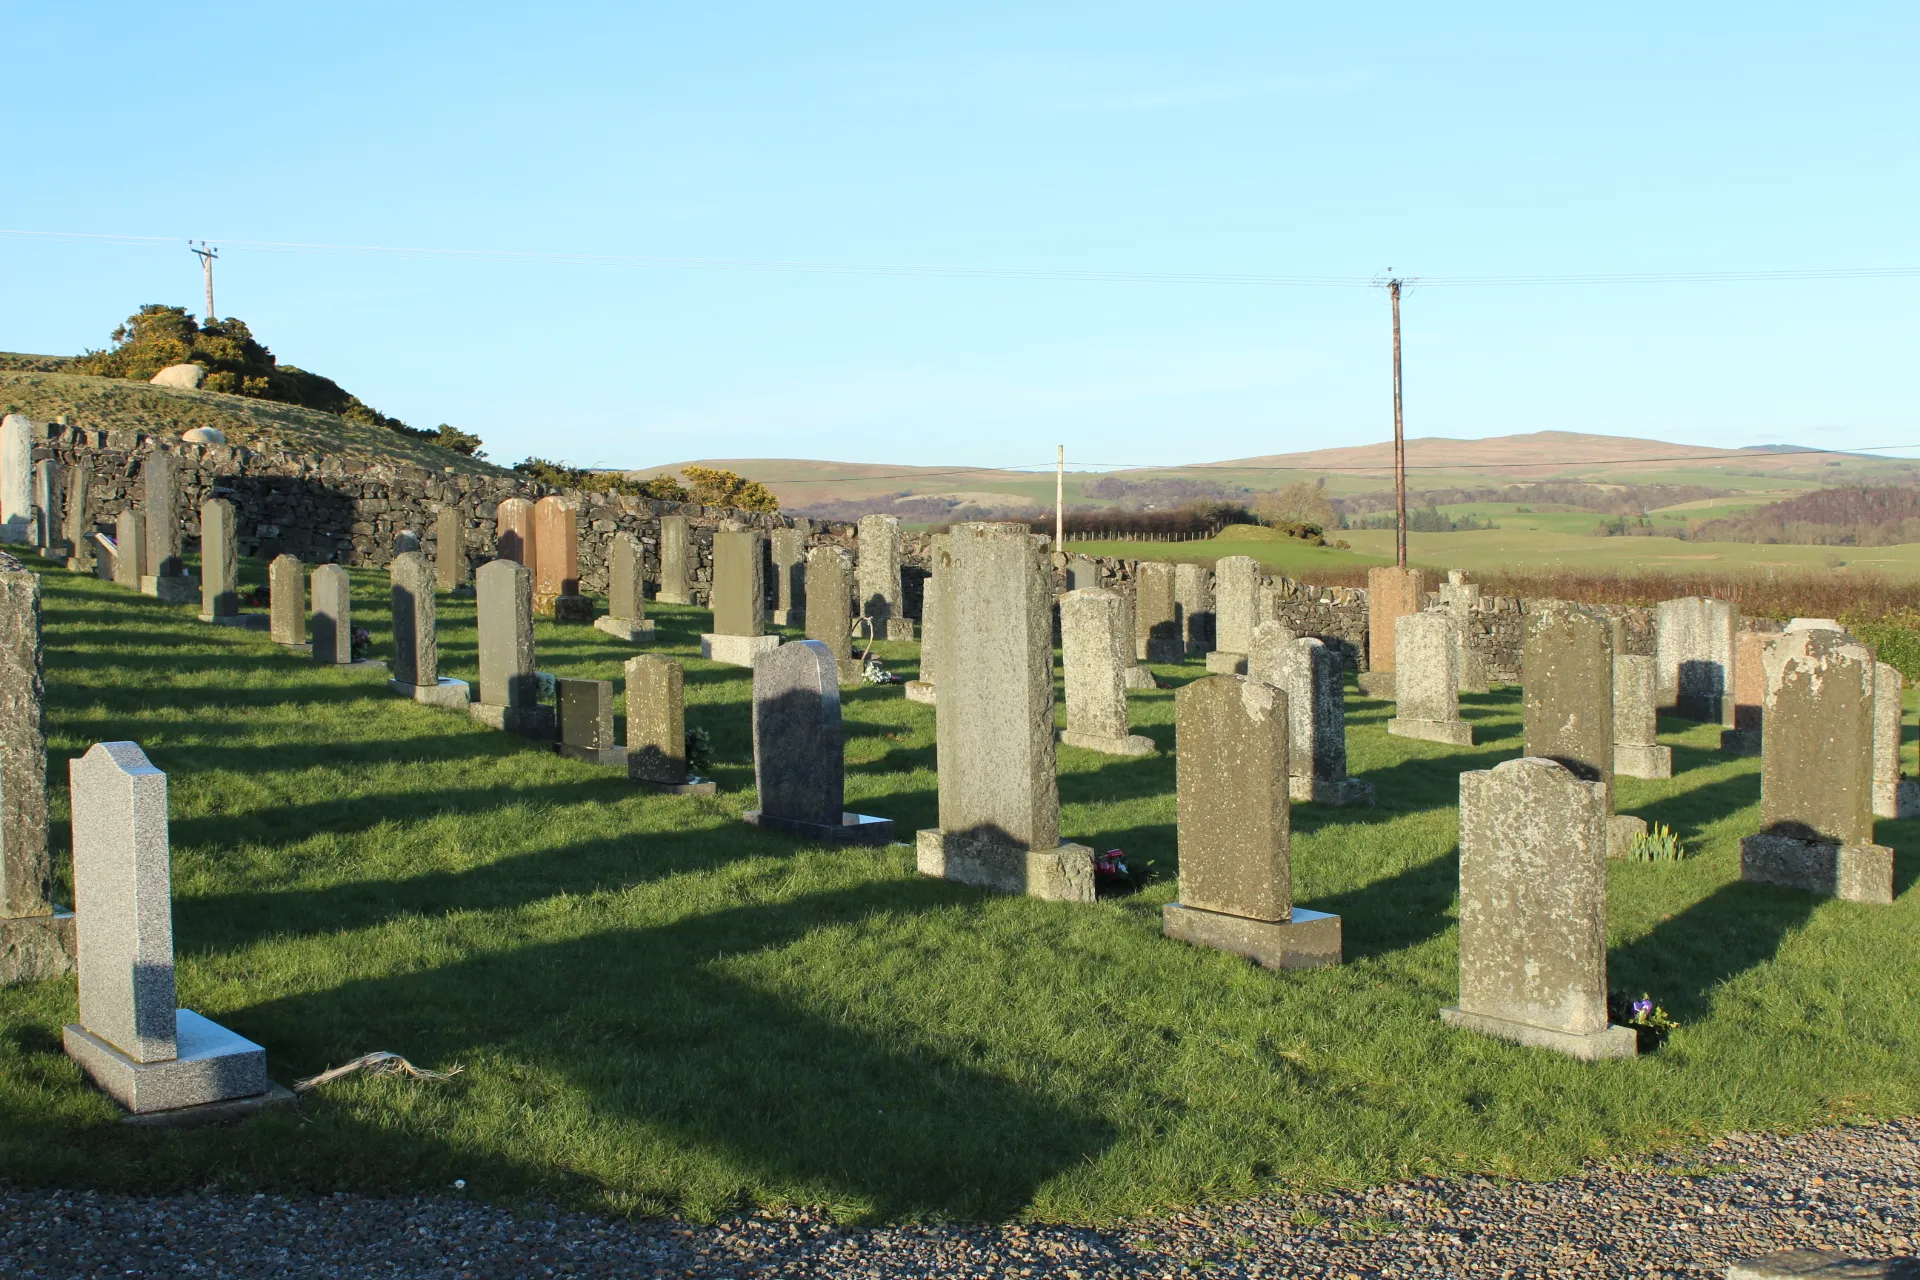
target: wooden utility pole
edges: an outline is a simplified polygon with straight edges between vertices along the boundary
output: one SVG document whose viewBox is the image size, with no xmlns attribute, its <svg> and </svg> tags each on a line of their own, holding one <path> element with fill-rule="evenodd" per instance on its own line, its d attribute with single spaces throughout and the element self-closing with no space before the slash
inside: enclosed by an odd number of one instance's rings
<svg viewBox="0 0 1920 1280">
<path fill-rule="evenodd" d="M 202 260 L 205 283 L 205 311 L 203 325 L 213 324 L 217 317 L 214 299 L 213 264 L 218 255 L 217 247 L 211 248 L 202 240 L 199 248 L 194 248 L 189 240 L 190 251 Z"/>
<path fill-rule="evenodd" d="M 1405 458 L 1402 385 L 1402 356 L 1400 310 L 1402 280 L 1395 278 L 1388 281 L 1392 315 L 1392 377 L 1395 481 L 1397 518 L 1396 529 L 1396 565 L 1404 570 L 1407 564 L 1407 524 Z"/>
<path fill-rule="evenodd" d="M 1060 444 L 1057 448 L 1056 475 L 1056 530 L 1055 551 L 1064 554 L 1064 446 Z"/>
</svg>

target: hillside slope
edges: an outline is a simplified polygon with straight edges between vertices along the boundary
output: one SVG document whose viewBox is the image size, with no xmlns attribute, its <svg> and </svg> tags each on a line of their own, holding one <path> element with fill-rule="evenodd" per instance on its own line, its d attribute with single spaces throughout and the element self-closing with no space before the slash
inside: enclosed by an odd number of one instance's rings
<svg viewBox="0 0 1920 1280">
<path fill-rule="evenodd" d="M 149 383 L 51 372 L 23 372 L 17 364 L 36 357 L 11 356 L 0 364 L 0 413 L 19 412 L 43 421 L 64 415 L 71 424 L 97 429 L 135 431 L 175 437 L 192 427 L 220 428 L 229 442 L 257 449 L 275 448 L 301 454 L 351 458 L 362 462 L 397 460 L 434 470 L 495 474 L 501 469 L 387 429 L 296 406 L 228 394 L 155 387 Z"/>
</svg>

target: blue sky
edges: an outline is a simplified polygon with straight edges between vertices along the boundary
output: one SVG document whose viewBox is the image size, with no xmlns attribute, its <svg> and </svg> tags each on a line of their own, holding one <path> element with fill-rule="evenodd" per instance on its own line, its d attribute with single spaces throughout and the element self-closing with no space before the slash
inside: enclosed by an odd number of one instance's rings
<svg viewBox="0 0 1920 1280">
<path fill-rule="evenodd" d="M 1920 267 L 1920 80 L 1911 72 L 1920 14 L 1912 5 L 1479 6 L 1019 5 L 250 6 L 236 19 L 193 21 L 151 6 L 0 5 L 10 75 L 6 229 L 208 238 L 224 244 L 217 298 L 288 361 L 329 375 L 389 414 L 478 431 L 498 462 L 534 453 L 591 466 L 761 455 L 971 465 L 1044 464 L 1060 442 L 1079 463 L 1172 464 L 1381 440 L 1390 433 L 1386 299 L 1377 289 L 698 268 L 266 251 L 234 240 L 824 264 L 1365 278 Z M 1406 302 L 1408 434 L 1467 437 L 1561 428 L 1719 445 L 1789 442 L 1843 448 L 1916 443 L 1914 278 L 1415 289 Z M 138 303 L 202 304 L 197 264 L 183 246 L 0 238 L 0 349 L 70 352 L 99 344 Z"/>
</svg>

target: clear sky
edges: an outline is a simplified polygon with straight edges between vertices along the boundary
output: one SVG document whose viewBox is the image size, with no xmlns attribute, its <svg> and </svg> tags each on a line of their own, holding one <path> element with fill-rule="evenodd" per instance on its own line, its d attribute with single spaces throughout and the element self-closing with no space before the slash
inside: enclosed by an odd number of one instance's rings
<svg viewBox="0 0 1920 1280">
<path fill-rule="evenodd" d="M 1386 299 L 1375 289 L 678 267 L 268 251 L 235 240 L 819 264 L 1356 278 L 1920 267 L 1920 10 L 1911 4 L 1510 5 L 1019 4 L 272 5 L 198 11 L 0 2 L 8 71 L 3 228 L 209 239 L 221 244 L 218 309 L 245 319 L 282 360 L 323 373 L 414 426 L 449 422 L 482 435 L 497 462 L 535 453 L 584 465 L 646 465 L 698 457 L 780 456 L 984 466 L 1048 463 L 1057 442 L 1079 463 L 1168 464 L 1381 440 L 1391 433 Z M 1917 443 L 1915 277 L 1799 281 L 1416 288 L 1405 304 L 1408 434 L 1472 437 L 1553 428 L 1707 443 L 1867 446 Z M 140 303 L 202 305 L 198 265 L 183 246 L 0 238 L 0 349 L 69 353 L 97 345 Z"/>
</svg>

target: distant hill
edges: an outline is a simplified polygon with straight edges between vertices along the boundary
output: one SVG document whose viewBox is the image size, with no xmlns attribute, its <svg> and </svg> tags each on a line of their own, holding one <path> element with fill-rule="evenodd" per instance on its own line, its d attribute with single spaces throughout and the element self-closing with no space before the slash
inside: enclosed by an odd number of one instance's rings
<svg viewBox="0 0 1920 1280">
<path fill-rule="evenodd" d="M 22 371 L 23 362 L 61 359 L 0 353 L 0 413 L 19 412 L 42 421 L 64 416 L 70 424 L 98 429 L 135 431 L 175 437 L 192 427 L 216 427 L 233 443 L 259 449 L 276 448 L 301 454 L 351 458 L 360 461 L 398 460 L 437 471 L 447 468 L 464 473 L 497 474 L 501 469 L 389 429 L 298 406 L 224 393 L 163 388 L 143 382 L 51 372 Z"/>
<path fill-rule="evenodd" d="M 1854 487 L 1815 491 L 1697 526 L 1689 535 L 1693 540 L 1827 546 L 1890 546 L 1920 542 L 1920 488 L 1902 487 Z"/>
</svg>

